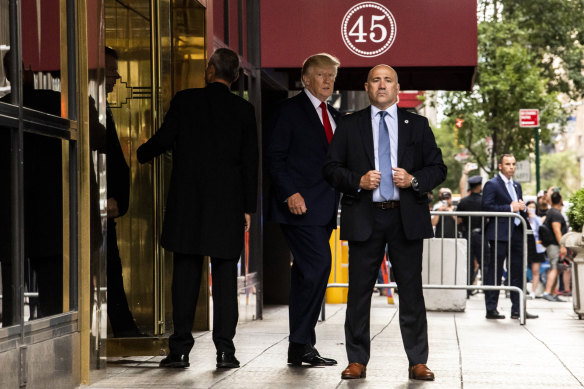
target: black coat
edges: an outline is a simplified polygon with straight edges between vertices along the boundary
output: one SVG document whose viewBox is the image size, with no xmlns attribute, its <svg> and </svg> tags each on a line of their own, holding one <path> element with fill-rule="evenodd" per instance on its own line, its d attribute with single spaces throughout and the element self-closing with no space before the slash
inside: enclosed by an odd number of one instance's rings
<svg viewBox="0 0 584 389">
<path fill-rule="evenodd" d="M 331 225 L 336 228 L 336 217 L 338 206 L 339 194 L 325 180 L 322 174 L 322 168 L 324 164 L 329 146 L 324 129 L 317 112 L 307 94 L 303 91 L 297 95 L 283 102 L 272 118 L 269 143 L 267 148 L 266 159 L 272 183 L 269 218 L 275 222 L 294 225 Z M 295 193 L 299 193 L 303 196 L 307 209 L 307 213 L 303 215 L 294 215 L 289 210 L 286 199 Z M 338 126 L 340 118 L 338 112 L 329 105 L 328 109 Z"/>
<path fill-rule="evenodd" d="M 207 255 L 220 258 L 235 258 L 239 256 L 243 247 L 244 231 L 244 213 L 256 212 L 257 200 L 258 159 L 257 128 L 253 106 L 242 98 L 230 92 L 226 85 L 213 83 L 204 88 L 184 90 L 176 94 L 160 128 L 148 141 L 138 149 L 138 160 L 143 163 L 172 148 L 173 152 L 173 165 L 162 234 L 162 246 L 168 250 L 188 254 Z"/>
<path fill-rule="evenodd" d="M 130 194 L 130 172 L 129 167 L 125 159 L 117 133 L 115 123 L 110 109 L 108 104 L 106 111 L 106 139 L 107 149 L 106 156 L 107 178 L 107 198 L 114 198 L 117 203 L 119 213 L 118 217 L 123 215 L 128 211 Z"/>
<path fill-rule="evenodd" d="M 341 239 L 353 241 L 365 241 L 372 235 L 374 224 L 374 209 L 371 205 L 373 190 L 359 190 L 360 178 L 369 171 L 375 169 L 371 114 L 371 107 L 365 109 L 344 117 L 332 140 L 324 169 L 324 176 L 331 185 L 344 193 L 341 202 Z M 447 170 L 443 162 L 441 151 L 437 146 L 432 132 L 426 118 L 398 108 L 398 166 L 416 177 L 419 183 L 419 191 L 415 191 L 410 187 L 406 189 L 399 189 L 401 214 L 404 232 L 408 239 L 413 240 L 433 237 L 433 232 L 428 205 L 427 194 L 445 179 Z"/>
</svg>

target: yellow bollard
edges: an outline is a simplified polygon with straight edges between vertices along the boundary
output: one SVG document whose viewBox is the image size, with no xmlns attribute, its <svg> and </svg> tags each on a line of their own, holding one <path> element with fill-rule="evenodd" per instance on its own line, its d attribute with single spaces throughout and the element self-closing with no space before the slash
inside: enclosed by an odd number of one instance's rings
<svg viewBox="0 0 584 389">
<path fill-rule="evenodd" d="M 329 242 L 331 249 L 332 258 L 331 271 L 329 278 L 328 283 L 348 283 L 348 242 L 339 240 L 340 229 L 338 228 L 333 231 Z M 347 298 L 348 288 L 344 287 L 342 288 L 336 287 L 334 288 L 328 288 L 326 292 L 326 302 L 334 304 L 345 303 L 347 302 Z"/>
</svg>

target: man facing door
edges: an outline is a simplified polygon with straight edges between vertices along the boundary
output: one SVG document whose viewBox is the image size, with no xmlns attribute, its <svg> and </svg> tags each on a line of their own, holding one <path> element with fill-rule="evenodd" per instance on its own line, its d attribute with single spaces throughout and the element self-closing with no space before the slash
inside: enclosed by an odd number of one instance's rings
<svg viewBox="0 0 584 389">
<path fill-rule="evenodd" d="M 172 148 L 173 152 L 173 167 L 162 234 L 162 247 L 174 252 L 172 293 L 174 332 L 169 338 L 170 355 L 161 361 L 160 367 L 184 368 L 189 366 L 189 353 L 195 343 L 191 332 L 202 274 L 203 256 L 211 256 L 213 283 L 213 340 L 217 350 L 217 368 L 238 368 L 240 363 L 235 357 L 234 337 L 238 318 L 237 285 L 237 263 L 243 247 L 244 233 L 250 227 L 250 214 L 256 210 L 258 155 L 256 119 L 253 106 L 242 98 L 230 92 L 230 86 L 239 76 L 239 57 L 231 49 L 219 48 L 210 58 L 206 73 L 207 87 L 184 90 L 176 94 L 160 128 L 149 141 L 138 148 L 138 160 L 143 163 Z"/>
</svg>

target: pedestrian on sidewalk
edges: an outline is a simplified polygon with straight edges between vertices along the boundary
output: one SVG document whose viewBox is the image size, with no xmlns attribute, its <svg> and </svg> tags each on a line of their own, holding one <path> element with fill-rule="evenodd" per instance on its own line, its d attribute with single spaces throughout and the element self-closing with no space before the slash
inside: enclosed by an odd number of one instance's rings
<svg viewBox="0 0 584 389">
<path fill-rule="evenodd" d="M 399 292 L 400 329 L 409 364 L 409 378 L 420 380 L 434 380 L 434 373 L 427 367 L 428 343 L 426 313 L 422 287 L 422 263 L 423 239 L 434 237 L 427 202 L 427 194 L 445 179 L 447 169 L 443 162 L 441 150 L 437 147 L 434 136 L 426 118 L 406 111 L 397 107 L 399 88 L 397 73 L 389 65 L 378 65 L 370 70 L 365 87 L 371 106 L 345 117 L 339 126 L 331 144 L 324 169 L 324 176 L 329 183 L 343 194 L 340 238 L 349 241 L 349 286 L 345 326 L 346 347 L 349 365 L 342 373 L 342 379 L 365 378 L 367 364 L 370 358 L 370 309 L 372 292 L 386 246 Z"/>
<path fill-rule="evenodd" d="M 545 256 L 546 248 L 541 243 L 539 235 L 539 228 L 542 223 L 542 219 L 537 214 L 536 205 L 536 201 L 527 201 L 526 206 L 529 219 L 528 220 L 532 228 L 533 233 L 532 237 L 528 236 L 528 263 L 531 267 L 532 279 L 532 290 L 529 294 L 530 299 L 541 297 L 541 293 L 537 296 L 537 290 L 539 286 L 540 271 L 541 265 L 546 260 Z"/>
<path fill-rule="evenodd" d="M 562 197 L 560 191 L 553 191 L 549 196 L 551 203 L 551 208 L 547 211 L 547 215 L 544 224 L 553 231 L 553 243 L 546 246 L 546 253 L 550 264 L 550 268 L 547 279 L 545 290 L 542 298 L 549 301 L 562 302 L 566 301 L 555 294 L 558 275 L 558 265 L 561 258 L 565 257 L 567 253 L 567 249 L 559 243 L 563 234 L 568 232 L 567 224 L 561 212 L 563 205 Z"/>
<path fill-rule="evenodd" d="M 525 270 L 523 264 L 523 228 L 519 218 L 491 217 L 486 227 L 486 236 L 489 242 L 490 248 L 489 262 L 485 264 L 485 285 L 500 285 L 505 261 L 507 259 L 507 269 L 511 285 L 523 289 L 523 277 Z M 522 189 L 520 184 L 512 179 L 516 169 L 516 160 L 512 154 L 501 154 L 498 165 L 499 173 L 484 185 L 482 205 L 484 211 L 493 212 L 514 212 L 527 220 L 526 208 L 522 196 Z M 485 290 L 486 319 L 505 319 L 504 315 L 497 310 L 499 295 L 499 290 Z M 519 307 L 519 292 L 510 292 L 511 304 L 511 318 L 516 319 L 520 318 Z M 535 319 L 538 315 L 526 313 L 526 318 Z M 507 258 L 510 250 L 511 258 Z"/>
<path fill-rule="evenodd" d="M 468 238 L 470 231 L 470 239 L 468 243 L 468 250 L 470 254 L 468 270 L 469 274 L 469 285 L 475 285 L 476 279 L 479 269 L 483 272 L 483 263 L 488 263 L 489 250 L 488 249 L 488 244 L 483 231 L 483 223 L 482 216 L 475 216 L 469 217 L 461 215 L 458 219 L 463 238 Z M 482 209 L 482 176 L 476 175 L 468 178 L 469 194 L 461 199 L 457 207 L 457 211 L 466 212 L 480 212 Z M 467 296 L 478 293 L 476 290 L 467 290 Z M 463 174 L 463 177 L 468 175 Z"/>
</svg>

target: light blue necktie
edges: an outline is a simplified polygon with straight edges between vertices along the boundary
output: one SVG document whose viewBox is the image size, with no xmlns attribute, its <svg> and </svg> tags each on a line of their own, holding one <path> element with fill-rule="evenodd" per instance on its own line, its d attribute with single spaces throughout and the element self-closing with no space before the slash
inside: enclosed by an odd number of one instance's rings
<svg viewBox="0 0 584 389">
<path fill-rule="evenodd" d="M 390 141 L 388 128 L 384 118 L 388 113 L 384 111 L 379 111 L 380 119 L 379 126 L 378 149 L 378 155 L 379 169 L 381 173 L 380 192 L 381 197 L 385 200 L 392 200 L 394 187 L 393 189 L 392 174 L 393 176 L 391 160 Z"/>
<path fill-rule="evenodd" d="M 510 179 L 507 183 L 509 193 L 513 201 L 516 202 L 518 201 L 517 195 L 515 190 L 512 184 L 512 182 Z M 514 218 L 514 223 L 517 227 L 520 223 L 520 222 L 519 218 Z"/>
</svg>

